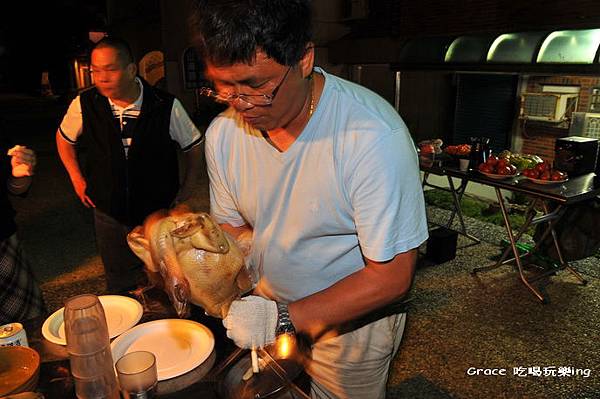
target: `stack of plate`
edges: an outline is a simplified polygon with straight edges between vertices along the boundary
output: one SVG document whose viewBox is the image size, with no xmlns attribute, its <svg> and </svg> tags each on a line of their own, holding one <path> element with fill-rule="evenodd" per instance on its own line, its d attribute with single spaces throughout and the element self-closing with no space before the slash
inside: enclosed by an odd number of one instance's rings
<svg viewBox="0 0 600 399">
<path fill-rule="evenodd" d="M 34 350 L 28 347 L 16 346 L 9 346 L 7 347 L 0 347 L 0 397 L 11 394 L 29 391 L 34 391 L 37 386 L 39 376 L 40 362 L 39 354 Z"/>
</svg>

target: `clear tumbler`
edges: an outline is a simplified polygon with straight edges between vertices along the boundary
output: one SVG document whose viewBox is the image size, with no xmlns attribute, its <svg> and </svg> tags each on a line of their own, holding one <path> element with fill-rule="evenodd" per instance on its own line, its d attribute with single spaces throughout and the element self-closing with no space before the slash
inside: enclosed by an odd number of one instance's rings
<svg viewBox="0 0 600 399">
<path fill-rule="evenodd" d="M 150 399 L 154 397 L 156 390 L 158 380 L 156 359 L 153 353 L 146 351 L 135 351 L 126 354 L 117 361 L 115 366 L 118 376 L 119 383 L 124 399 Z"/>
<path fill-rule="evenodd" d="M 81 399 L 96 398 L 103 398 L 118 399 L 119 395 L 113 365 L 106 320 L 103 308 L 97 296 L 89 294 L 84 294 L 68 299 L 65 306 L 64 316 L 67 351 L 69 353 L 71 372 L 74 378 L 77 397 Z"/>
</svg>

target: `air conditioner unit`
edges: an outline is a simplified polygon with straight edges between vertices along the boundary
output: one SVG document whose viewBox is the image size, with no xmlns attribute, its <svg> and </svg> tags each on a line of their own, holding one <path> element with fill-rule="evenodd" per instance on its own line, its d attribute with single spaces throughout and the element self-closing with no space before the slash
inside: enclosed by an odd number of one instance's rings
<svg viewBox="0 0 600 399">
<path fill-rule="evenodd" d="M 572 112 L 576 110 L 578 99 L 578 94 L 570 93 L 547 93 L 524 93 L 521 97 L 521 103 L 520 116 L 526 119 L 550 122 L 560 122 L 570 117 Z"/>
<path fill-rule="evenodd" d="M 594 113 L 574 112 L 572 115 L 570 128 L 569 131 L 569 136 L 581 136 L 583 137 L 600 139 L 600 113 Z"/>
</svg>

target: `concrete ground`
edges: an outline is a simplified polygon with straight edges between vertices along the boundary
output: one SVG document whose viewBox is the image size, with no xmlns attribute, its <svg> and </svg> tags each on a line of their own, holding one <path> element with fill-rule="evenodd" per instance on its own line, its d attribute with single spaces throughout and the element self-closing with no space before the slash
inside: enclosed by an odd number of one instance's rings
<svg viewBox="0 0 600 399">
<path fill-rule="evenodd" d="M 389 398 L 433 399 L 444 398 L 522 398 L 545 399 L 600 398 L 600 266 L 595 257 L 575 263 L 589 283 L 583 287 L 566 271 L 543 282 L 551 303 L 543 305 L 526 289 L 509 265 L 474 277 L 470 273 L 472 268 L 487 264 L 500 250 L 498 244 L 504 233 L 502 228 L 468 220 L 468 230 L 484 241 L 471 247 L 466 239 L 460 238 L 456 259 L 438 265 L 422 260 L 417 271 L 406 329 L 400 350 L 392 365 L 388 393 Z M 0 98 L 0 117 L 4 119 L 6 130 L 17 142 L 34 148 L 38 155 L 38 167 L 34 184 L 27 198 L 15 198 L 21 239 L 41 285 L 50 312 L 60 308 L 69 296 L 85 292 L 105 293 L 101 264 L 95 249 L 91 213 L 76 200 L 67 176 L 58 159 L 54 144 L 54 132 L 67 102 L 32 99 Z M 208 210 L 206 175 L 199 183 L 196 207 Z M 431 220 L 443 221 L 446 214 L 444 210 L 429 208 Z M 491 373 L 507 375 L 485 375 Z"/>
</svg>

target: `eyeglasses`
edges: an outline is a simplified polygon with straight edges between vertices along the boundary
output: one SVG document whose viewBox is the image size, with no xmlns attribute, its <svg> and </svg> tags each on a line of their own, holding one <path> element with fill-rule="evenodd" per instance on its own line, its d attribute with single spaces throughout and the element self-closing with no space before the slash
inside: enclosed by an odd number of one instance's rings
<svg viewBox="0 0 600 399">
<path fill-rule="evenodd" d="M 209 97 L 218 102 L 225 103 L 231 103 L 239 99 L 253 106 L 267 106 L 272 104 L 280 88 L 284 82 L 291 69 L 290 65 L 280 81 L 270 94 L 247 94 L 237 93 L 239 94 L 231 93 L 233 94 L 220 93 L 208 87 L 202 87 L 199 92 L 200 95 Z"/>
</svg>

